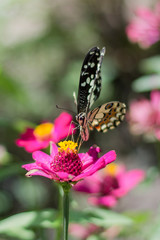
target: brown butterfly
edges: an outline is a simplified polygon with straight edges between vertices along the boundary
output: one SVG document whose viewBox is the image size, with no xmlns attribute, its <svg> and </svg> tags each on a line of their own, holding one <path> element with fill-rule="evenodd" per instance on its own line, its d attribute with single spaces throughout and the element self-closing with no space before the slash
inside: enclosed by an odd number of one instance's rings
<svg viewBox="0 0 160 240">
<path fill-rule="evenodd" d="M 101 50 L 97 47 L 93 47 L 87 54 L 84 60 L 81 71 L 80 78 L 78 95 L 77 104 L 77 110 L 78 114 L 76 115 L 76 119 L 80 126 L 80 131 L 81 137 L 83 141 L 87 141 L 89 138 L 89 129 L 92 130 L 95 128 L 99 131 L 105 132 L 109 129 L 113 129 L 118 126 L 123 119 L 126 112 L 126 104 L 116 101 L 106 103 L 90 111 L 90 108 L 100 95 L 102 78 L 101 80 L 101 68 L 102 62 L 105 52 L 105 47 Z"/>
</svg>

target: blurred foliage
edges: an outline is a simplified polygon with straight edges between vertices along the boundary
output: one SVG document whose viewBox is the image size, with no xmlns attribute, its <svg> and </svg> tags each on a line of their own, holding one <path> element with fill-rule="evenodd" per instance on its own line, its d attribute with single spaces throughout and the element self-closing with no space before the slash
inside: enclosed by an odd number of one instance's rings
<svg viewBox="0 0 160 240">
<path fill-rule="evenodd" d="M 158 74 L 156 75 L 149 75 L 143 76 L 135 80 L 132 85 L 134 91 L 138 92 L 142 92 L 151 91 L 155 89 L 160 89 L 160 73 L 158 76 Z"/>
<path fill-rule="evenodd" d="M 143 92 L 150 91 L 155 88 L 160 88 L 159 66 L 160 58 L 157 54 L 160 48 L 158 43 L 149 49 L 141 49 L 135 44 L 130 44 L 125 33 L 125 28 L 136 7 L 141 5 L 143 1 L 114 0 L 116 1 L 76 0 L 61 1 L 41 0 L 1 0 L 0 6 L 0 132 L 0 239 L 21 239 L 25 240 L 44 239 L 53 239 L 55 229 L 59 224 L 56 211 L 59 202 L 57 186 L 53 185 L 50 180 L 39 177 L 29 179 L 25 177 L 25 170 L 20 166 L 32 161 L 32 156 L 16 146 L 15 141 L 26 127 L 32 127 L 45 120 L 53 121 L 60 114 L 55 105 L 76 111 L 73 98 L 73 92 L 78 93 L 78 89 L 81 66 L 86 53 L 92 46 L 107 47 L 102 67 L 102 91 L 100 97 L 95 106 L 113 100 L 121 101 L 127 104 L 133 99 L 142 96 Z M 142 168 L 146 170 L 151 169 L 146 188 L 147 196 L 142 192 L 137 201 L 137 207 L 139 211 L 136 215 L 128 214 L 127 205 L 123 206 L 123 200 L 114 212 L 103 209 L 93 209 L 71 213 L 71 221 L 81 223 L 91 222 L 105 228 L 115 225 L 122 225 L 122 230 L 116 239 L 129 239 L 133 233 L 134 239 L 154 240 L 159 239 L 159 213 L 156 209 L 160 198 L 155 187 L 159 178 L 159 174 L 157 168 L 159 156 L 156 156 L 154 145 L 143 142 L 142 138 L 135 137 L 129 134 L 127 123 L 123 122 L 115 131 L 102 134 L 95 131 L 91 133 L 89 141 L 81 147 L 87 150 L 92 144 L 97 144 L 105 151 L 115 149 L 118 156 L 117 160 L 125 163 L 131 168 Z M 128 202 L 128 207 L 132 208 L 136 204 L 130 195 Z M 88 240 L 101 239 L 94 236 L 90 236 Z M 156 1 L 149 0 L 149 5 L 153 5 Z M 153 214 L 145 213 L 146 209 Z M 137 189 L 134 194 L 140 194 Z M 82 202 L 84 209 L 86 203 Z M 149 204 L 146 199 L 151 199 Z"/>
<path fill-rule="evenodd" d="M 145 59 L 140 62 L 140 70 L 145 73 L 155 73 L 160 74 L 160 70 L 159 66 L 160 64 L 160 55 L 158 55 L 153 57 L 147 58 Z"/>
</svg>

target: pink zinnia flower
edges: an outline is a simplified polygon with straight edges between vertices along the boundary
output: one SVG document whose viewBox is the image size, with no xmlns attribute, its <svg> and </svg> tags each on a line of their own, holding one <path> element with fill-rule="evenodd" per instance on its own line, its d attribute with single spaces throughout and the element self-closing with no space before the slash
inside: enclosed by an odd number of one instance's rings
<svg viewBox="0 0 160 240">
<path fill-rule="evenodd" d="M 62 112 L 57 119 L 55 119 L 54 123 L 46 122 L 39 125 L 34 129 L 32 128 L 27 128 L 25 132 L 21 134 L 20 138 L 16 140 L 16 144 L 20 147 L 24 147 L 27 152 L 32 152 L 48 147 L 51 141 L 56 143 L 69 135 L 73 133 L 73 130 L 75 126 L 74 124 L 71 124 L 72 119 L 71 115 L 65 112 Z"/>
<path fill-rule="evenodd" d="M 133 188 L 140 182 L 144 179 L 145 173 L 144 175 L 144 171 L 137 169 L 132 170 L 128 171 L 125 168 L 125 166 L 119 166 L 113 163 L 108 166 L 102 171 L 97 173 L 92 176 L 87 178 L 83 181 L 78 183 L 74 186 L 74 190 L 86 193 L 90 193 L 91 195 L 88 199 L 89 203 L 99 206 L 112 207 L 116 205 L 118 199 L 124 196 Z"/>
<path fill-rule="evenodd" d="M 153 11 L 147 8 L 141 8 L 137 9 L 136 14 L 136 16 L 127 27 L 126 30 L 127 35 L 131 42 L 136 43 L 136 42 L 143 48 L 147 48 L 154 44 L 155 43 L 160 40 L 160 4 L 159 2 Z"/>
<path fill-rule="evenodd" d="M 128 118 L 130 125 L 131 132 L 134 134 L 138 134 L 153 135 L 159 140 L 160 140 L 160 91 L 152 91 L 150 95 L 150 100 L 144 98 L 140 100 L 134 100 L 130 105 L 130 109 L 128 114 Z"/>
<path fill-rule="evenodd" d="M 98 158 L 98 153 L 100 152 L 100 148 L 96 147 L 91 147 L 87 153 L 78 153 L 77 149 L 77 143 L 70 141 L 59 142 L 59 149 L 53 142 L 51 149 L 51 154 L 49 155 L 41 151 L 37 151 L 33 153 L 33 158 L 36 162 L 28 164 L 21 166 L 28 171 L 27 176 L 40 175 L 51 179 L 56 181 L 63 182 L 67 182 L 74 183 L 86 177 L 90 176 L 99 170 L 103 168 L 108 164 L 112 162 L 116 159 L 116 155 L 115 151 L 110 151 L 102 156 L 103 157 Z"/>
<path fill-rule="evenodd" d="M 70 234 L 75 237 L 79 239 L 87 239 L 90 235 L 95 234 L 97 234 L 100 229 L 99 227 L 94 224 L 89 223 L 86 225 L 87 224 L 83 225 L 78 224 L 74 223 L 71 223 L 69 229 Z"/>
</svg>

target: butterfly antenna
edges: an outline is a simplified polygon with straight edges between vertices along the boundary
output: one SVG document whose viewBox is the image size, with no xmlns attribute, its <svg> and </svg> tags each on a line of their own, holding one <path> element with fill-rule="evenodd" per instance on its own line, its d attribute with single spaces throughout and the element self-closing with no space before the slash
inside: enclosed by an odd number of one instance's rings
<svg viewBox="0 0 160 240">
<path fill-rule="evenodd" d="M 56 108 L 61 110 L 65 110 L 69 112 L 75 114 L 73 115 L 77 114 L 73 111 L 69 109 L 60 107 L 57 105 L 56 104 Z"/>
</svg>

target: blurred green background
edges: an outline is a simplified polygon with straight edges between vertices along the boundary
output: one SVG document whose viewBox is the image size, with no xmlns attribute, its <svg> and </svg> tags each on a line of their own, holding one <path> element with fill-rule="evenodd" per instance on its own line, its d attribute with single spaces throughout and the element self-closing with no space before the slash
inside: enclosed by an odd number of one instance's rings
<svg viewBox="0 0 160 240">
<path fill-rule="evenodd" d="M 92 46 L 107 47 L 102 67 L 102 89 L 100 97 L 94 106 L 113 100 L 125 102 L 127 107 L 132 99 L 144 95 L 148 97 L 150 92 L 138 93 L 132 87 L 132 82 L 143 74 L 139 66 L 142 59 L 156 55 L 160 48 L 160 42 L 146 50 L 139 48 L 137 44 L 132 44 L 128 41 L 125 31 L 125 27 L 133 15 L 134 9 L 140 5 L 151 6 L 158 1 L 148 0 L 141 1 L 123 0 L 80 0 L 53 0 L 0 0 L 0 7 L 0 220 L 14 214 L 26 211 L 39 210 L 46 208 L 57 208 L 58 204 L 57 188 L 51 181 L 41 177 L 25 178 L 25 169 L 21 169 L 21 165 L 32 161 L 31 155 L 15 145 L 15 141 L 26 126 L 33 126 L 45 120 L 53 121 L 59 115 L 61 111 L 57 109 L 56 105 L 76 112 L 76 107 L 73 98 L 73 92 L 78 93 L 80 71 L 84 57 Z M 156 167 L 158 162 L 155 144 L 144 142 L 141 137 L 132 136 L 129 132 L 127 121 L 124 121 L 116 130 L 103 134 L 95 131 L 91 133 L 89 141 L 83 145 L 81 150 L 87 150 L 91 145 L 96 144 L 100 146 L 104 152 L 115 149 L 118 155 L 117 163 L 122 162 L 130 168 L 141 168 L 148 171 L 148 185 L 135 190 L 122 200 L 116 208 L 117 211 L 140 210 L 145 212 L 149 210 L 154 217 L 159 207 L 160 194 L 158 172 L 150 167 Z M 36 237 L 24 237 L 23 233 L 18 237 L 2 235 L 1 239 L 40 239 L 40 231 Z M 52 236 L 48 229 L 47 236 Z"/>
</svg>

